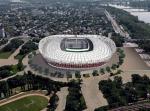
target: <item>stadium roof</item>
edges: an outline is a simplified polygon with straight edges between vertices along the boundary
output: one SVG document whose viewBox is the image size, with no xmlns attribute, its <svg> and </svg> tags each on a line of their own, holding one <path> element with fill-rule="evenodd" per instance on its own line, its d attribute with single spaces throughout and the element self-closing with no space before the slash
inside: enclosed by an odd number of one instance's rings
<svg viewBox="0 0 150 111">
<path fill-rule="evenodd" d="M 98 35 L 61 35 L 55 35 L 44 38 L 40 41 L 39 46 L 39 50 L 40 52 L 47 61 L 52 62 L 62 63 L 73 64 L 79 64 L 94 63 L 108 61 L 112 56 L 112 54 L 116 51 L 116 47 L 114 42 L 111 39 Z M 89 40 L 92 42 L 93 48 L 92 50 L 89 50 L 89 47 L 91 47 L 87 41 L 85 40 Z M 62 43 L 66 45 L 62 50 L 62 48 L 61 45 L 63 40 L 65 40 L 65 42 Z M 76 39 L 78 43 L 73 44 L 75 43 L 72 42 L 76 42 Z M 82 42 L 85 45 L 81 45 Z M 73 39 L 73 41 L 70 40 Z M 69 41 L 66 41 L 67 39 Z M 72 45 L 67 45 L 70 44 Z M 82 37 L 82 41 L 81 39 Z M 77 44 L 79 45 L 76 45 Z"/>
</svg>

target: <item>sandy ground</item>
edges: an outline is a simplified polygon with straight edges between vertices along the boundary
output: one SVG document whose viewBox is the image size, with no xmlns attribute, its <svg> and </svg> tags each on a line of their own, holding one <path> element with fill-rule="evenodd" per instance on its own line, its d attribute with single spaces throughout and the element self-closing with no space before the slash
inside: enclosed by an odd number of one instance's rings
<svg viewBox="0 0 150 111">
<path fill-rule="evenodd" d="M 117 76 L 121 76 L 123 81 L 123 83 L 127 83 L 127 82 L 131 81 L 131 75 L 134 74 L 138 74 L 142 76 L 146 75 L 147 76 L 150 78 L 150 70 L 139 70 L 135 71 L 127 71 L 123 73 L 120 75 Z M 113 78 L 112 76 L 111 78 Z"/>
<path fill-rule="evenodd" d="M 32 53 L 27 54 L 23 59 L 22 62 L 26 67 L 24 70 L 26 72 L 30 70 L 34 72 L 30 67 L 28 63 L 29 59 L 28 56 Z M 34 52 L 39 53 L 39 51 L 37 50 Z M 39 61 L 41 60 L 36 60 Z"/>
<path fill-rule="evenodd" d="M 99 90 L 98 85 L 98 84 L 100 80 L 108 78 L 108 75 L 102 75 L 102 76 L 90 78 L 83 79 L 83 84 L 81 86 L 82 93 L 84 97 L 86 102 L 87 108 L 85 111 L 94 111 L 94 109 L 100 107 L 100 106 L 104 106 L 108 104 L 107 101 L 103 96 L 102 92 Z"/>
<path fill-rule="evenodd" d="M 109 61 L 110 62 L 106 63 L 103 67 L 102 65 L 102 68 L 106 68 L 107 66 L 111 67 L 113 63 L 114 64 L 115 64 L 119 61 L 117 52 L 115 53 L 114 53 L 112 57 Z"/>
<path fill-rule="evenodd" d="M 126 55 L 124 64 L 121 66 L 121 69 L 125 71 L 134 70 L 150 70 L 150 69 L 146 64 L 144 61 L 145 60 L 142 60 L 138 54 L 134 49 L 135 48 L 124 48 L 124 51 Z"/>
<path fill-rule="evenodd" d="M 104 80 L 110 79 L 109 78 L 113 80 L 114 77 L 110 77 L 109 74 L 103 74 L 105 75 L 101 75 L 97 77 L 84 78 L 83 80 L 83 84 L 81 86 L 82 93 L 84 97 L 86 102 L 87 108 L 85 111 L 94 111 L 94 109 L 99 107 L 104 106 L 108 104 L 107 100 L 104 98 L 102 92 L 99 90 L 98 85 L 99 81 Z M 127 71 L 117 76 L 121 76 L 124 84 L 125 83 L 132 81 L 131 80 L 131 75 L 134 74 L 138 74 L 142 76 L 147 75 L 149 78 L 150 76 L 150 70 L 140 70 L 136 71 Z"/>
<path fill-rule="evenodd" d="M 63 87 L 62 89 L 61 87 L 61 91 L 57 92 L 57 96 L 58 94 L 59 100 L 58 105 L 55 111 L 63 111 L 65 109 L 66 103 L 66 98 L 68 94 L 68 88 L 67 87 Z"/>
<path fill-rule="evenodd" d="M 107 101 L 103 96 L 102 92 L 98 89 L 98 85 L 99 81 L 103 80 L 107 80 L 109 78 L 113 79 L 115 77 L 109 77 L 109 74 L 105 74 L 97 77 L 83 78 L 82 91 L 84 97 L 86 102 L 87 108 L 85 111 L 94 111 L 95 108 L 109 104 L 107 102 Z M 121 68 L 124 72 L 120 75 L 117 76 L 121 76 L 123 80 L 123 84 L 124 83 L 131 81 L 131 75 L 133 74 L 137 74 L 142 75 L 140 76 L 147 75 L 149 78 L 150 76 L 150 69 L 140 57 L 134 49 L 135 48 L 124 48 L 124 50 L 126 54 L 125 62 L 124 63 L 121 67 Z M 114 55 L 110 62 L 107 64 L 111 64 L 110 65 L 116 61 L 116 55 Z"/>
<path fill-rule="evenodd" d="M 24 70 L 25 71 L 31 70 L 31 69 L 28 64 L 29 59 L 27 54 L 23 59 L 22 62 L 26 67 Z"/>
<path fill-rule="evenodd" d="M 81 85 L 81 89 L 86 102 L 87 108 L 85 111 L 94 111 L 95 108 L 106 105 L 108 104 L 106 99 L 104 98 L 102 93 L 101 92 L 98 88 L 98 85 L 99 81 L 103 80 L 107 80 L 109 77 L 110 79 L 109 74 L 105 74 L 97 77 L 83 78 L 83 84 Z M 123 82 L 125 83 L 131 81 L 131 75 L 134 74 L 147 75 L 149 78 L 150 76 L 150 69 L 140 57 L 134 49 L 135 48 L 124 48 L 124 50 L 126 54 L 125 62 L 124 63 L 121 67 L 122 70 L 124 71 L 123 74 L 117 76 L 121 76 L 123 78 Z M 62 89 L 59 93 L 58 91 L 58 95 L 60 99 L 58 104 L 57 111 L 62 111 L 62 109 L 64 109 L 66 101 L 66 97 L 68 93 L 67 90 L 68 89 Z M 112 58 L 108 64 L 110 65 L 115 62 L 117 61 L 116 53 Z M 23 63 L 27 65 L 27 69 L 25 70 L 29 70 L 30 68 L 28 65 L 28 57 L 26 56 L 23 61 Z M 43 65 L 43 61 L 40 60 L 42 59 L 39 59 L 39 56 L 37 56 L 38 58 L 34 59 L 39 63 L 40 63 L 42 62 Z M 58 81 L 61 79 L 63 81 L 64 78 L 55 78 L 54 79 L 51 77 L 49 78 Z M 113 77 L 110 78 L 113 79 Z"/>
<path fill-rule="evenodd" d="M 98 82 L 102 80 L 105 80 L 109 78 L 109 74 L 105 74 L 97 77 L 83 78 L 83 84 L 81 85 L 81 89 L 86 102 L 87 107 L 86 111 L 93 111 L 95 108 L 106 105 L 108 104 L 106 99 L 104 98 L 102 93 L 101 92 L 98 88 Z M 120 75 L 123 79 L 123 83 L 131 81 L 131 75 L 133 74 L 148 75 L 150 77 L 150 69 L 140 57 L 134 49 L 135 48 L 124 48 L 124 50 L 126 54 L 125 62 L 124 63 L 121 67 L 122 70 L 124 70 L 124 73 Z M 64 89 L 59 92 L 58 93 L 60 100 L 58 104 L 57 111 L 64 109 L 66 103 L 64 98 L 66 98 L 67 92 L 63 90 L 66 90 L 67 89 Z M 36 60 L 33 62 L 36 62 L 40 64 L 44 64 L 45 67 L 47 67 L 47 65 L 44 60 L 39 58 L 41 58 L 39 54 L 34 60 Z M 110 66 L 114 63 L 116 63 L 117 60 L 118 62 L 117 55 L 118 54 L 114 54 L 114 55 L 110 61 L 110 62 L 106 64 Z M 26 65 L 28 60 L 28 59 L 27 57 L 23 60 Z M 27 69 L 30 69 L 30 67 L 27 67 Z M 57 80 L 58 79 L 56 78 L 53 80 Z M 61 79 L 59 78 L 58 78 L 59 81 Z M 110 78 L 113 79 L 113 77 Z M 52 79 L 51 76 L 50 78 Z"/>
</svg>

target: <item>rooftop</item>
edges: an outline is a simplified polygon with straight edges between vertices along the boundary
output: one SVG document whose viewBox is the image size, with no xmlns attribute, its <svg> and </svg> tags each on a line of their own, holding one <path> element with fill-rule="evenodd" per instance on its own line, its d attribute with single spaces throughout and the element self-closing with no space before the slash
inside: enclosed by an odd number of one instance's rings
<svg viewBox="0 0 150 111">
<path fill-rule="evenodd" d="M 86 38 L 65 38 L 61 41 L 61 45 L 60 46 L 63 51 L 74 52 L 85 52 L 89 51 L 93 49 L 93 45 L 91 41 L 92 40 L 90 40 Z"/>
</svg>

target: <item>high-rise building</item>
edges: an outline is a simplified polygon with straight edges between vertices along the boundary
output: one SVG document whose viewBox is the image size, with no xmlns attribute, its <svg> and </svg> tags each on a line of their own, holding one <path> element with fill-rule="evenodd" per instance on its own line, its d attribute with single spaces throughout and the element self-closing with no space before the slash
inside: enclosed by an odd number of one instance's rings
<svg viewBox="0 0 150 111">
<path fill-rule="evenodd" d="M 0 23 L 0 38 L 2 38 L 6 37 L 5 30 L 2 23 L 1 25 Z"/>
</svg>

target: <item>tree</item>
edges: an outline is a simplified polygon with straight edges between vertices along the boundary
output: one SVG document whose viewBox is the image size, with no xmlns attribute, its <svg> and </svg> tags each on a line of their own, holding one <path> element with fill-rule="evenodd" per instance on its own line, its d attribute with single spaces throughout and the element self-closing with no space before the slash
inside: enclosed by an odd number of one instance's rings
<svg viewBox="0 0 150 111">
<path fill-rule="evenodd" d="M 46 111 L 54 111 L 56 109 L 57 105 L 57 104 L 59 100 L 58 96 L 56 94 L 55 92 L 50 99 L 49 101 L 50 105 L 49 104 L 47 108 L 49 109 Z"/>
<path fill-rule="evenodd" d="M 108 66 L 107 65 L 106 70 L 109 74 L 111 71 L 110 67 Z"/>
<path fill-rule="evenodd" d="M 30 59 L 34 56 L 31 54 L 29 54 L 28 57 Z"/>
<path fill-rule="evenodd" d="M 36 51 L 34 51 L 31 53 L 35 56 L 36 55 Z"/>
<path fill-rule="evenodd" d="M 24 41 L 23 40 L 17 39 L 12 39 L 9 44 L 6 45 L 2 50 L 2 51 L 7 52 L 13 52 L 18 48 L 20 48 L 18 47 L 24 43 Z"/>
<path fill-rule="evenodd" d="M 115 76 L 114 78 L 114 82 L 118 85 L 115 87 L 121 88 L 122 84 L 123 86 L 122 77 Z"/>
<path fill-rule="evenodd" d="M 119 54 L 119 58 L 125 58 L 125 56 L 124 52 Z"/>
<path fill-rule="evenodd" d="M 112 65 L 111 69 L 116 70 L 117 69 L 117 65 L 116 64 L 112 64 Z"/>
<path fill-rule="evenodd" d="M 75 74 L 76 78 L 81 78 L 81 72 L 80 71 L 76 71 Z"/>
<path fill-rule="evenodd" d="M 117 70 L 116 75 L 120 74 L 124 71 L 121 70 Z"/>
<path fill-rule="evenodd" d="M 101 68 L 100 71 L 101 74 L 105 74 L 105 72 L 104 68 Z"/>
<path fill-rule="evenodd" d="M 141 82 L 142 80 L 141 76 L 138 74 L 133 74 L 132 76 L 132 80 L 133 84 Z"/>
<path fill-rule="evenodd" d="M 72 78 L 72 75 L 70 71 L 67 71 L 66 74 L 67 78 Z"/>
<path fill-rule="evenodd" d="M 24 67 L 23 62 L 22 64 L 22 60 L 19 60 L 19 61 L 17 65 L 17 69 L 20 71 L 22 71 Z"/>
<path fill-rule="evenodd" d="M 125 87 L 125 91 L 126 97 L 128 103 L 136 102 L 138 99 L 138 94 L 134 88 L 130 87 Z"/>
<path fill-rule="evenodd" d="M 69 92 L 67 96 L 66 104 L 65 111 L 81 111 L 85 109 L 86 107 L 85 101 L 83 96 L 81 92 L 81 89 L 79 81 L 72 80 L 69 84 L 68 92 L 69 90 Z"/>
<path fill-rule="evenodd" d="M 149 82 L 150 84 L 150 79 L 146 76 L 141 77 L 141 76 L 137 74 L 133 74 L 135 75 L 132 75 L 132 80 L 133 81 L 129 82 L 123 84 L 122 79 L 121 77 L 116 76 L 115 75 L 114 80 L 109 79 L 107 80 L 103 80 L 99 82 L 99 88 L 102 92 L 104 95 L 104 96 L 107 100 L 109 104 L 108 108 L 111 108 L 121 106 L 128 105 L 126 104 L 136 102 L 142 98 L 147 99 L 147 92 L 149 92 L 150 85 Z"/>
<path fill-rule="evenodd" d="M 19 54 L 17 55 L 23 55 L 24 56 L 33 51 L 38 49 L 38 48 L 37 44 L 36 44 L 31 41 L 29 41 L 25 44 L 24 44 L 20 50 Z M 36 55 L 36 53 L 35 51 L 33 54 L 33 56 L 35 52 Z"/>
<path fill-rule="evenodd" d="M 124 38 L 123 37 L 119 35 L 115 35 L 116 36 L 112 36 L 111 40 L 112 39 L 115 43 L 117 47 L 122 47 L 124 42 Z"/>
<path fill-rule="evenodd" d="M 97 70 L 94 70 L 92 74 L 94 76 L 98 76 L 99 75 Z"/>
<path fill-rule="evenodd" d="M 46 67 L 44 71 L 46 75 L 49 73 L 49 69 L 47 68 Z"/>
<path fill-rule="evenodd" d="M 121 58 L 119 58 L 118 66 L 122 65 L 124 62 L 125 61 Z"/>
<path fill-rule="evenodd" d="M 5 81 L 0 81 L 0 93 L 3 93 L 4 94 L 4 98 L 9 96 L 9 87 L 7 82 Z"/>
</svg>

